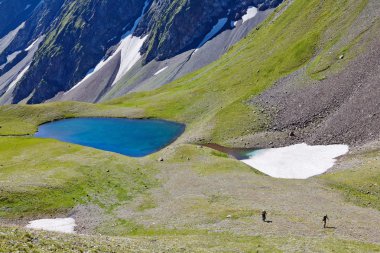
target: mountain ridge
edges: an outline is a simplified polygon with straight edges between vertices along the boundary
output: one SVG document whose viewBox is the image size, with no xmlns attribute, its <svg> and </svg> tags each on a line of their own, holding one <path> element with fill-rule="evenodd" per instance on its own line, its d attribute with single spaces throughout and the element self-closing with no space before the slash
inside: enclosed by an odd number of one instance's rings
<svg viewBox="0 0 380 253">
<path fill-rule="evenodd" d="M 244 14 L 249 6 L 256 6 L 260 11 L 275 7 L 282 2 L 278 0 L 251 0 L 242 2 L 234 0 L 182 1 L 150 1 L 136 0 L 131 2 L 119 1 L 103 1 L 100 5 L 94 0 L 88 0 L 80 2 L 74 2 L 59 0 L 50 0 L 39 5 L 12 42 L 0 55 L 6 63 L 5 57 L 24 47 L 44 34 L 44 38 L 30 65 L 11 93 L 11 103 L 41 103 L 56 96 L 60 92 L 67 92 L 77 84 L 103 59 L 107 58 L 123 39 L 123 35 L 132 28 L 136 20 L 141 18 L 132 34 L 133 38 L 140 38 L 148 36 L 136 50 L 135 54 L 140 54 L 142 58 L 142 66 L 154 60 L 160 61 L 171 58 L 197 46 L 220 18 L 225 16 L 230 22 L 225 24 L 223 29 L 233 29 L 232 21 L 240 19 Z M 19 62 L 13 62 L 4 67 L 9 71 Z M 125 75 L 124 71 L 119 73 L 117 79 Z M 142 13 L 144 5 L 147 5 L 146 13 Z M 93 99 L 97 98 L 101 94 L 96 94 Z M 99 86 L 100 81 L 92 86 Z"/>
</svg>

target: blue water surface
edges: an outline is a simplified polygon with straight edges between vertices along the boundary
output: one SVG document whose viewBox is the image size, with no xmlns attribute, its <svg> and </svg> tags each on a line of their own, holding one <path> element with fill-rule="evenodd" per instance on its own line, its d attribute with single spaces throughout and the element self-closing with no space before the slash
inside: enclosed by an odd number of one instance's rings
<svg viewBox="0 0 380 253">
<path fill-rule="evenodd" d="M 142 157 L 160 150 L 174 141 L 184 132 L 186 126 L 173 122 L 158 120 L 146 119 L 140 120 L 112 118 L 75 118 L 73 119 L 66 119 L 44 124 L 39 127 L 38 131 L 35 135 L 35 137 L 56 139 L 65 142 L 91 147 L 102 150 L 109 151 L 133 157 Z"/>
</svg>

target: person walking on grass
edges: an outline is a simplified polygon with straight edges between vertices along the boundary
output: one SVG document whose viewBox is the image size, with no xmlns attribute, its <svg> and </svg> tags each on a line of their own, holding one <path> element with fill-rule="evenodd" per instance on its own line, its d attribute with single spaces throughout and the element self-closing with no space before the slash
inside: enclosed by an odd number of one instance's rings
<svg viewBox="0 0 380 253">
<path fill-rule="evenodd" d="M 329 219 L 327 215 L 327 213 L 323 218 L 323 220 L 322 220 L 324 224 L 324 228 L 328 227 L 327 226 L 327 222 Z"/>
<path fill-rule="evenodd" d="M 262 213 L 262 221 L 265 222 L 266 222 L 266 217 L 267 219 L 266 215 L 267 217 L 267 212 L 264 210 Z"/>
</svg>

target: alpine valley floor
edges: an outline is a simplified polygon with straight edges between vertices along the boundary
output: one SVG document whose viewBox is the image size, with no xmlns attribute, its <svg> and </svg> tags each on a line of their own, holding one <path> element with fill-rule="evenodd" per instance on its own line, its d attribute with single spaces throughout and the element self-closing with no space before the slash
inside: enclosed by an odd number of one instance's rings
<svg viewBox="0 0 380 253">
<path fill-rule="evenodd" d="M 0 252 L 274 252 L 380 252 L 380 153 L 379 80 L 380 2 L 376 0 L 309 0 L 293 0 L 280 5 L 261 25 L 214 63 L 153 91 L 135 93 L 99 104 L 72 102 L 57 102 L 38 105 L 9 105 L 0 107 L 0 218 Z M 133 158 L 49 139 L 39 139 L 32 136 L 40 124 L 54 120 L 73 117 L 103 117 L 158 118 L 185 123 L 186 129 L 183 135 L 167 148 L 143 158 Z M 281 147 L 304 142 L 310 144 L 348 144 L 351 152 L 339 159 L 335 166 L 325 174 L 303 180 L 281 179 L 271 178 L 224 154 L 200 145 L 212 143 L 238 148 Z M 64 234 L 31 230 L 24 228 L 31 220 L 69 217 L 75 219 L 77 234 Z M 262 210 L 267 210 L 271 223 L 262 223 L 260 215 Z M 322 217 L 329 214 L 329 229 L 323 229 Z"/>
</svg>

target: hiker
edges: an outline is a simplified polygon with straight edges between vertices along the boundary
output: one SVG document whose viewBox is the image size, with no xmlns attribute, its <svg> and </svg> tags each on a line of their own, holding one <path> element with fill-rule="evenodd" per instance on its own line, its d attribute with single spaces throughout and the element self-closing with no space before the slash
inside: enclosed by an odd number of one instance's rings
<svg viewBox="0 0 380 253">
<path fill-rule="evenodd" d="M 327 220 L 329 220 L 328 216 L 326 214 L 323 218 L 324 228 L 328 227 L 327 226 Z"/>
<path fill-rule="evenodd" d="M 265 222 L 266 222 L 266 218 L 267 212 L 264 210 L 262 213 L 262 221 Z"/>
</svg>

